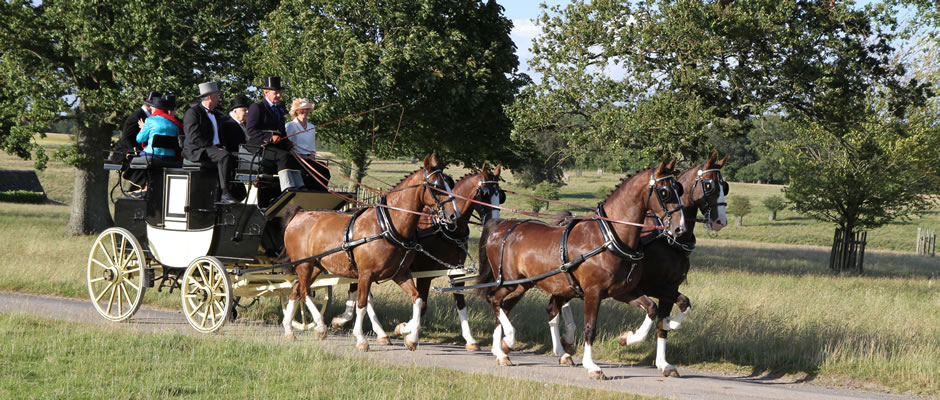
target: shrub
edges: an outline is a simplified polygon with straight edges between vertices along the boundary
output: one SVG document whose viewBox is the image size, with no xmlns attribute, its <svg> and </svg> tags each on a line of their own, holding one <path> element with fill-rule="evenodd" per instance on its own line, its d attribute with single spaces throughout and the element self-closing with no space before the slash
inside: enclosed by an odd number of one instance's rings
<svg viewBox="0 0 940 400">
<path fill-rule="evenodd" d="M 739 196 L 729 196 L 727 200 L 728 204 L 726 210 L 736 216 L 736 226 L 740 226 L 743 225 L 743 217 L 751 212 L 751 205 L 749 200 L 747 197 Z"/>
<path fill-rule="evenodd" d="M 783 210 L 786 206 L 786 202 L 784 198 L 780 196 L 772 196 L 763 200 L 762 204 L 770 211 L 770 215 L 769 219 L 772 221 L 776 220 L 776 212 Z"/>
<path fill-rule="evenodd" d="M 535 196 L 552 200 L 559 200 L 559 191 L 557 186 L 551 182 L 543 181 L 536 185 L 534 196 Z M 548 208 L 548 202 L 532 198 L 528 198 L 528 203 L 532 212 L 537 212 L 543 208 Z"/>
<path fill-rule="evenodd" d="M 21 190 L 14 191 L 6 191 L 0 192 L 0 202 L 25 203 L 39 204 L 46 201 L 46 197 L 44 193 Z"/>
<path fill-rule="evenodd" d="M 599 200 L 603 200 L 607 198 L 612 192 L 612 188 L 606 186 L 602 186 L 593 192 L 593 196 Z"/>
</svg>

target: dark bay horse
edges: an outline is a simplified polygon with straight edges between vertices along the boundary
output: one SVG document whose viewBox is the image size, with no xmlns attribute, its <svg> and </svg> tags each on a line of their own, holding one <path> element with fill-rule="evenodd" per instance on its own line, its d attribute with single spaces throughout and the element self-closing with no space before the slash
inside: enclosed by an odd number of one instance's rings
<svg viewBox="0 0 940 400">
<path fill-rule="evenodd" d="M 593 362 L 592 350 L 600 301 L 605 298 L 633 292 L 639 282 L 641 271 L 637 266 L 640 225 L 650 210 L 659 217 L 673 236 L 681 235 L 685 229 L 679 199 L 680 188 L 672 174 L 675 161 L 669 163 L 665 161 L 658 166 L 627 177 L 597 209 L 598 219 L 590 221 L 573 220 L 565 228 L 535 221 L 493 219 L 485 223 L 480 244 L 480 281 L 496 281 L 496 286 L 487 290 L 487 297 L 497 317 L 492 349 L 499 365 L 512 365 L 507 354 L 515 343 L 515 330 L 508 317 L 509 312 L 519 302 L 526 291 L 535 286 L 565 302 L 576 297 L 584 297 L 585 324 L 584 328 L 585 346 L 583 364 L 593 379 L 605 379 L 602 369 Z M 604 217 L 626 223 L 611 223 Z"/>
<path fill-rule="evenodd" d="M 677 369 L 666 361 L 665 350 L 668 331 L 677 329 L 691 308 L 689 299 L 678 290 L 680 284 L 684 282 L 690 267 L 690 256 L 695 244 L 694 230 L 697 213 L 701 210 L 707 230 L 718 231 L 727 225 L 724 196 L 729 188 L 719 172 L 729 157 L 717 161 L 717 153 L 713 153 L 706 161 L 682 172 L 676 180 L 686 189 L 681 197 L 687 230 L 677 238 L 662 236 L 643 245 L 644 257 L 641 261 L 642 273 L 637 289 L 631 294 L 613 296 L 616 300 L 633 304 L 643 308 L 647 314 L 641 327 L 636 331 L 625 331 L 620 335 L 619 342 L 622 346 L 636 343 L 645 339 L 655 320 L 657 328 L 657 345 L 656 366 L 666 376 L 679 376 Z M 548 310 L 553 343 L 553 353 L 562 356 L 562 362 L 567 364 L 566 344 L 574 342 L 574 321 L 567 303 L 561 309 L 561 314 L 566 323 L 565 337 L 559 340 L 557 321 L 558 309 L 550 302 Z M 674 305 L 679 305 L 679 310 L 675 316 L 670 317 Z M 645 296 L 652 296 L 659 300 L 658 307 Z M 649 216 L 646 222 L 654 223 Z"/>
<path fill-rule="evenodd" d="M 469 225 L 472 214 L 475 210 L 482 220 L 499 217 L 499 210 L 466 200 L 470 199 L 498 206 L 504 199 L 504 195 L 499 186 L 501 166 L 490 172 L 485 167 L 480 171 L 469 174 L 457 180 L 453 190 L 460 215 L 457 219 L 454 228 L 450 228 L 426 216 L 420 217 L 417 243 L 422 246 L 424 252 L 417 252 L 411 266 L 411 271 L 438 271 L 447 268 L 438 261 L 453 265 L 462 265 L 467 259 L 467 242 L 470 232 Z M 455 291 L 454 297 L 460 322 L 462 336 L 467 341 L 465 346 L 468 351 L 475 351 L 479 349 L 477 342 L 473 336 L 467 318 L 467 310 L 464 295 Z M 356 285 L 352 284 L 350 290 L 345 312 L 332 320 L 333 327 L 338 328 L 352 320 L 356 294 Z M 421 314 L 425 314 L 432 277 L 415 279 L 419 295 L 423 300 Z M 385 330 L 373 320 L 373 326 L 377 334 Z M 400 324 L 396 332 L 400 334 L 402 326 Z M 463 283 L 455 283 L 455 286 L 463 286 Z"/>
<path fill-rule="evenodd" d="M 285 248 L 291 261 L 309 260 L 295 265 L 298 278 L 291 291 L 283 323 L 286 336 L 292 336 L 291 319 L 298 299 L 304 298 L 316 324 L 315 330 L 323 338 L 326 333 L 326 326 L 309 296 L 309 288 L 314 279 L 323 271 L 358 280 L 359 290 L 356 323 L 353 331 L 359 351 L 367 351 L 369 346 L 362 332 L 362 325 L 370 295 L 371 283 L 392 278 L 413 300 L 413 319 L 408 323 L 410 335 L 404 340 L 411 351 L 417 347 L 422 302 L 407 267 L 414 256 L 413 246 L 419 218 L 418 212 L 426 207 L 437 210 L 449 224 L 459 217 L 449 184 L 452 180 L 444 174 L 435 154 L 425 157 L 423 167 L 409 175 L 389 192 L 385 200 L 388 207 L 376 206 L 353 213 L 329 211 L 308 211 L 285 216 L 288 221 L 284 233 Z M 349 249 L 322 256 L 319 255 L 342 248 Z"/>
</svg>

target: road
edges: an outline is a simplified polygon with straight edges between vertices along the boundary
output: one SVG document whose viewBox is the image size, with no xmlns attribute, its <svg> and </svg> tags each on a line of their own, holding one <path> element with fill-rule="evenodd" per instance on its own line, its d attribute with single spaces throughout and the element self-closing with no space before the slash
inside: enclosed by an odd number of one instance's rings
<svg viewBox="0 0 940 400">
<path fill-rule="evenodd" d="M 666 378 L 654 367 L 597 361 L 609 378 L 605 381 L 591 381 L 583 368 L 558 365 L 555 357 L 541 354 L 513 352 L 511 357 L 516 367 L 498 367 L 488 349 L 474 353 L 467 353 L 462 346 L 421 342 L 416 352 L 409 352 L 399 340 L 393 340 L 393 346 L 382 346 L 372 343 L 368 353 L 357 353 L 352 336 L 331 334 L 329 338 L 320 342 L 325 349 L 335 354 L 363 357 L 394 364 L 442 368 L 507 377 L 648 395 L 685 399 L 796 399 L 804 400 L 829 399 L 907 399 L 916 397 L 820 386 L 813 384 L 795 382 L 791 379 L 770 379 L 752 376 L 721 375 L 716 373 L 679 366 L 682 378 Z M 0 292 L 0 313 L 26 313 L 55 319 L 85 323 L 112 324 L 99 316 L 89 301 L 75 299 Z M 127 322 L 115 324 L 128 329 L 150 332 L 170 332 L 198 335 L 187 323 L 181 312 L 149 307 L 145 305 Z M 247 338 L 267 337 L 273 339 L 283 334 L 279 326 L 237 321 L 228 323 L 219 334 Z M 312 334 L 300 334 L 296 340 L 316 340 Z"/>
</svg>

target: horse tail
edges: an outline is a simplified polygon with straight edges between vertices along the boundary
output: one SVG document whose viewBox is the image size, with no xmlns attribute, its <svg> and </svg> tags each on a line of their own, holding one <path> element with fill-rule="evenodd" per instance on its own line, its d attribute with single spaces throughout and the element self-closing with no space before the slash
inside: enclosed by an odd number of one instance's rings
<svg viewBox="0 0 940 400">
<path fill-rule="evenodd" d="M 483 284 L 493 282 L 494 280 L 492 272 L 492 267 L 488 258 L 486 249 L 486 245 L 489 240 L 490 233 L 498 224 L 499 219 L 488 219 L 484 224 L 480 238 L 478 260 L 479 258 L 479 267 L 477 284 Z M 484 295 L 488 290 L 488 288 L 477 289 L 477 294 Z"/>
<path fill-rule="evenodd" d="M 286 233 L 286 230 L 293 218 L 298 214 L 305 211 L 300 205 L 291 205 L 286 210 L 281 222 L 282 236 Z M 286 249 L 286 245 L 282 247 L 275 260 L 275 263 L 280 264 L 287 263 L 291 261 Z M 285 270 L 285 273 L 292 274 L 292 267 L 290 271 Z"/>
</svg>

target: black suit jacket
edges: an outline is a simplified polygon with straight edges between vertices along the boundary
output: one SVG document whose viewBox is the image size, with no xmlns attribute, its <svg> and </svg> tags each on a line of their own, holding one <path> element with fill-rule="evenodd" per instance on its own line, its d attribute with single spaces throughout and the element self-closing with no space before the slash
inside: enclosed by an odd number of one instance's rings
<svg viewBox="0 0 940 400">
<path fill-rule="evenodd" d="M 138 124 L 138 120 L 148 118 L 148 116 L 142 108 L 137 108 L 134 112 L 130 114 L 124 122 L 120 139 L 113 147 L 114 151 L 111 157 L 111 162 L 124 162 L 127 153 L 138 152 L 144 149 L 136 141 L 136 136 L 141 130 Z"/>
<path fill-rule="evenodd" d="M 286 136 L 284 118 L 289 114 L 281 102 L 276 105 L 281 113 L 280 119 L 269 106 L 265 99 L 259 102 L 251 104 L 246 114 L 246 126 L 250 144 L 255 145 L 263 145 L 271 138 L 273 133 L 269 131 L 277 131 L 280 136 Z"/>
<path fill-rule="evenodd" d="M 213 146 L 213 125 L 201 103 L 194 103 L 186 112 L 183 119 L 184 133 L 183 156 L 190 161 L 197 162 L 199 161 L 206 148 Z M 229 137 L 232 136 L 227 134 L 226 121 L 229 117 L 216 108 L 210 112 L 215 116 L 219 131 L 220 146 L 225 147 L 229 144 Z"/>
</svg>

